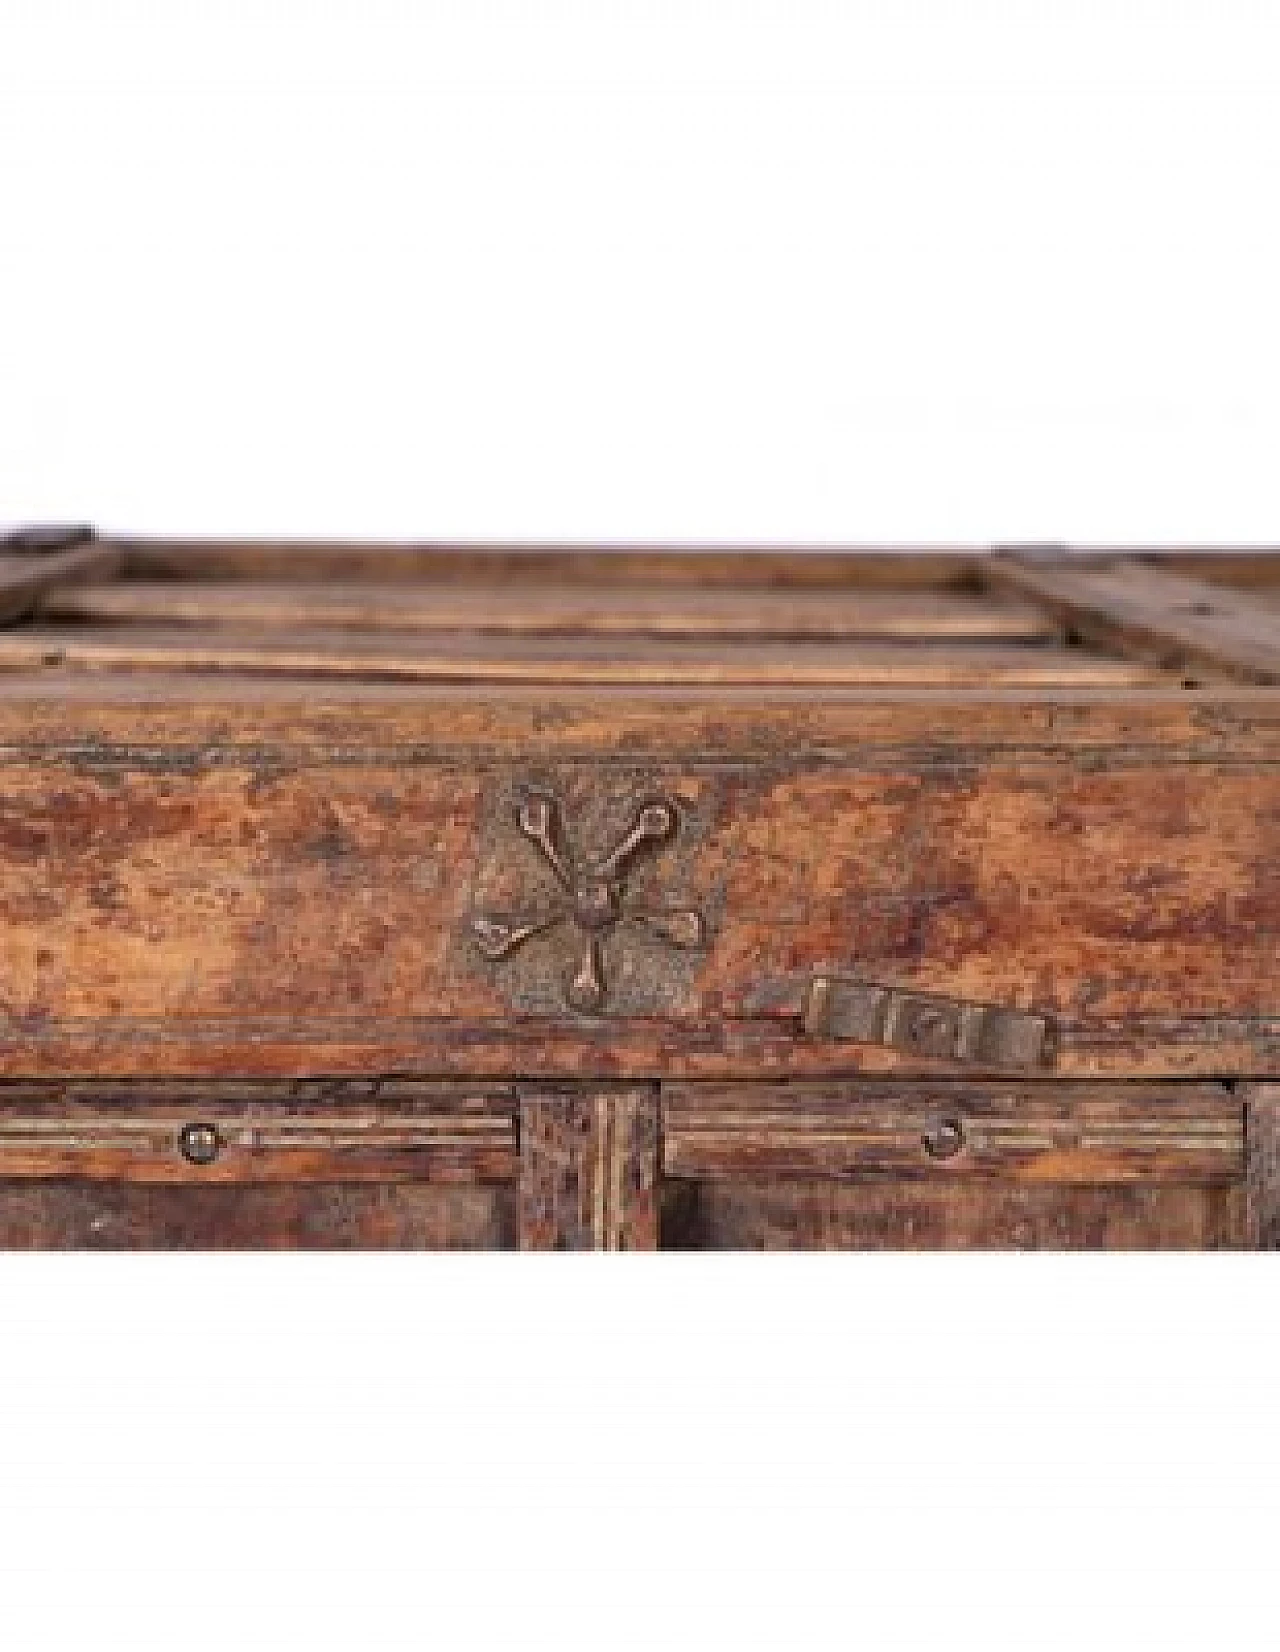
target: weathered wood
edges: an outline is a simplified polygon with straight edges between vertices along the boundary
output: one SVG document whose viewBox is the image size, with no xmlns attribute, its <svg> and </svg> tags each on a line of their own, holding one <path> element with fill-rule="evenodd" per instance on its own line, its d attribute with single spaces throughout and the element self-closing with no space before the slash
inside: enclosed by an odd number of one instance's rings
<svg viewBox="0 0 1280 1652">
<path fill-rule="evenodd" d="M 654 1250 L 658 1244 L 659 1111 L 654 1087 L 522 1090 L 520 1097 L 520 1178 L 518 1200 L 519 1247 L 528 1250 Z"/>
<path fill-rule="evenodd" d="M 977 1177 L 1066 1184 L 1161 1183 L 1203 1185 L 1239 1183 L 1244 1170 L 1244 1127 L 1240 1104 L 1220 1085 L 1094 1085 L 1041 1083 L 1012 1086 L 863 1082 L 836 1085 L 668 1085 L 663 1088 L 664 1172 L 693 1179 L 788 1177 L 852 1178 L 889 1174 L 908 1180 Z"/>
<path fill-rule="evenodd" d="M 123 1088 L 100 1082 L 62 1086 L 0 1085 L 0 1179 L 67 1178 L 143 1183 L 357 1183 L 514 1181 L 518 1170 L 514 1094 L 421 1083 L 284 1086 L 145 1082 Z M 208 1132 L 208 1157 L 192 1156 L 186 1131 Z"/>
<path fill-rule="evenodd" d="M 43 594 L 36 619 L 0 636 L 0 1075 L 0 1240 L 26 1245 L 505 1245 L 630 1248 L 669 1244 L 1217 1246 L 1244 1242 L 1246 1205 L 1244 1096 L 1209 1078 L 1251 1082 L 1250 1231 L 1271 1233 L 1270 1077 L 1280 1078 L 1275 934 L 1280 933 L 1280 693 L 1264 687 L 1184 688 L 1220 667 L 1169 643 L 1170 627 L 1208 625 L 1213 659 L 1280 611 L 1279 561 L 1222 565 L 1232 624 L 1185 580 L 1193 561 L 1075 558 L 1062 573 L 1110 584 L 1098 626 L 1084 609 L 982 594 L 983 557 L 606 552 L 561 547 L 143 546 L 120 542 L 125 581 Z M 72 545 L 46 537 L 8 555 L 46 572 Z M 877 987 L 855 1015 L 850 980 Z"/>
<path fill-rule="evenodd" d="M 191 631 L 137 628 L 87 630 L 41 625 L 0 634 L 0 671 L 29 671 L 52 667 L 64 672 L 234 672 L 373 680 L 446 681 L 499 685 L 556 684 L 738 687 L 777 684 L 811 687 L 880 684 L 911 686 L 1133 686 L 1161 681 L 1154 668 L 1077 649 L 1013 644 L 691 640 L 686 638 L 490 636 L 445 633 L 438 636 L 345 631 L 294 631 L 286 641 L 268 637 L 195 636 Z"/>
<path fill-rule="evenodd" d="M 994 558 L 988 568 L 990 582 L 1044 606 L 1075 633 L 1171 671 L 1197 676 L 1205 673 L 1260 684 L 1280 683 L 1280 602 L 1263 593 L 1240 591 L 1196 579 L 1129 558 L 1096 562 L 1011 555 Z"/>
<path fill-rule="evenodd" d="M 862 639 L 1041 640 L 1054 636 L 1056 625 L 1030 605 L 951 592 L 872 590 L 707 589 L 607 584 L 549 586 L 511 581 L 494 588 L 439 580 L 398 587 L 372 582 L 318 585 L 129 580 L 52 593 L 40 603 L 39 616 L 44 624 L 194 626 L 252 634 L 316 631 L 464 632 L 506 635 L 611 635 L 615 636 Z"/>
<path fill-rule="evenodd" d="M 415 1183 L 336 1185 L 143 1185 L 80 1180 L 64 1181 L 0 1181 L 0 1249 L 13 1250 L 474 1250 L 511 1249 L 515 1242 L 515 1185 L 458 1186 Z"/>
<path fill-rule="evenodd" d="M 1206 581 L 1216 587 L 1223 586 L 1280 594 L 1280 554 L 1274 549 L 1168 547 L 1147 549 L 1130 547 L 1116 549 L 1111 554 L 1126 554 L 1170 572 Z"/>
<path fill-rule="evenodd" d="M 1184 1188 L 1167 1184 L 1087 1187 L 955 1179 L 945 1182 L 731 1181 L 699 1183 L 691 1195 L 672 1204 L 663 1239 L 668 1248 L 751 1250 L 1199 1250 L 1241 1247 L 1244 1227 L 1243 1185 Z"/>
<path fill-rule="evenodd" d="M 1280 1085 L 1257 1085 L 1246 1089 L 1247 1196 L 1247 1244 L 1251 1249 L 1280 1250 Z"/>
<path fill-rule="evenodd" d="M 150 705 L 0 699 L 0 1070 L 9 1075 L 365 1073 L 606 1075 L 615 1079 L 947 1070 L 920 1057 L 804 1038 L 799 1011 L 813 974 L 851 969 L 902 988 L 1049 1014 L 1061 1034 L 1054 1069 L 1062 1078 L 1280 1073 L 1273 937 L 1280 931 L 1275 710 L 1254 702 L 1014 704 L 706 702 L 671 699 L 617 707 L 550 697 L 485 705 L 464 697 L 360 703 L 228 700 Z M 673 839 L 636 863 L 623 889 L 629 903 L 699 912 L 705 934 L 686 949 L 628 920 L 601 935 L 610 992 L 601 1017 L 572 1012 L 564 989 L 584 933 L 574 917 L 499 960 L 481 950 L 474 923 L 487 915 L 518 917 L 559 895 L 539 857 L 513 826 L 517 790 L 552 790 L 583 852 L 602 853 L 650 796 L 673 797 L 681 817 Z"/>
<path fill-rule="evenodd" d="M 37 554 L 26 551 L 0 551 L 0 625 L 9 625 L 29 614 L 37 605 L 42 597 L 53 590 L 82 581 L 100 581 L 110 575 L 118 565 L 120 555 L 108 545 L 89 541 L 66 549 Z"/>
<path fill-rule="evenodd" d="M 896 590 L 973 589 L 982 550 L 897 547 L 874 548 L 733 546 L 518 544 L 485 543 L 163 540 L 131 536 L 112 539 L 124 555 L 126 573 L 139 578 L 318 582 L 353 581 L 412 583 L 426 579 L 501 587 L 508 582 L 535 580 L 549 585 L 578 583 L 713 588 L 890 588 Z"/>
</svg>

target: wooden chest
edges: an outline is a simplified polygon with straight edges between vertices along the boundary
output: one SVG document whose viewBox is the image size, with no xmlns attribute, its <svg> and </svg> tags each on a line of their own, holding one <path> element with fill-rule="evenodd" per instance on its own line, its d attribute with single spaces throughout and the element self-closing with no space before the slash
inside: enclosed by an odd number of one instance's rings
<svg viewBox="0 0 1280 1652">
<path fill-rule="evenodd" d="M 1280 558 L 1258 553 L 760 553 L 142 542 L 51 528 L 10 536 L 0 555 L 0 910 L 0 1244 L 9 1247 L 1101 1247 L 1200 1248 L 1280 1245 Z"/>
</svg>

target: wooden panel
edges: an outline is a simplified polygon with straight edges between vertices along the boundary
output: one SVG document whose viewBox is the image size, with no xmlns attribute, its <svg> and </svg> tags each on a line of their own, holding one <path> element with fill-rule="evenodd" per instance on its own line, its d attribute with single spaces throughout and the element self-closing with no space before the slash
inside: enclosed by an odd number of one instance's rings
<svg viewBox="0 0 1280 1652">
<path fill-rule="evenodd" d="M 0 670 L 234 672 L 386 680 L 569 684 L 750 686 L 777 683 L 815 687 L 874 684 L 953 686 L 1083 685 L 1121 687 L 1160 682 L 1159 672 L 1138 662 L 1109 658 L 1080 649 L 1013 644 L 691 640 L 680 638 L 595 637 L 388 636 L 376 632 L 296 631 L 287 638 L 198 636 L 189 630 L 90 630 L 40 625 L 0 634 Z"/>
<path fill-rule="evenodd" d="M 658 1240 L 658 1103 L 654 1088 L 523 1091 L 520 1100 L 521 1167 L 518 1209 L 519 1248 L 527 1250 L 654 1250 Z"/>
<path fill-rule="evenodd" d="M 940 1071 L 923 1058 L 804 1037 L 799 1010 L 813 972 L 852 969 L 888 984 L 1051 1015 L 1060 1032 L 1055 1071 L 1062 1077 L 1280 1073 L 1275 937 L 1280 928 L 1277 708 L 1248 696 L 1142 703 L 854 702 L 794 705 L 657 700 L 603 708 L 596 699 L 383 698 L 364 703 L 216 700 L 158 705 L 0 700 L 0 1069 L 8 1074 L 583 1073 L 619 1078 Z M 480 950 L 477 918 L 533 910 L 561 893 L 514 821 L 515 800 L 530 788 L 554 792 L 577 847 L 602 854 L 654 794 L 673 798 L 679 825 L 625 880 L 627 901 L 698 913 L 704 929 L 684 948 L 630 921 L 602 935 L 608 990 L 599 1015 L 574 1012 L 564 989 L 585 937 L 571 916 L 501 960 Z"/>
<path fill-rule="evenodd" d="M 513 1248 L 515 1236 L 514 1186 L 353 1185 L 333 1186 L 244 1185 L 198 1186 L 129 1185 L 87 1181 L 0 1181 L 0 1249 L 15 1250 L 485 1250 Z"/>
<path fill-rule="evenodd" d="M 1244 1232 L 1243 1187 L 1181 1187 L 1169 1186 L 1069 1187 L 1046 1184 L 1004 1184 L 976 1180 L 941 1183 L 709 1182 L 672 1199 L 665 1210 L 663 1242 L 667 1248 L 813 1250 L 1196 1250 L 1241 1247 Z"/>
<path fill-rule="evenodd" d="M 1258 1085 L 1246 1090 L 1248 1243 L 1253 1249 L 1280 1250 L 1280 1085 Z"/>
<path fill-rule="evenodd" d="M 55 588 L 86 580 L 100 581 L 115 569 L 119 560 L 118 553 L 106 545 L 91 542 L 66 549 L 37 554 L 0 550 L 0 624 L 9 624 L 29 613 L 37 604 L 42 596 Z"/>
<path fill-rule="evenodd" d="M 1241 1106 L 1222 1086 L 1078 1085 L 979 1086 L 862 1083 L 837 1086 L 670 1085 L 663 1088 L 664 1172 L 692 1178 L 834 1177 L 844 1179 L 873 1174 L 929 1179 L 988 1177 L 1019 1181 L 1094 1184 L 1161 1181 L 1187 1185 L 1239 1182 L 1244 1172 L 1244 1126 Z"/>
<path fill-rule="evenodd" d="M 292 633 L 299 630 L 431 632 L 458 631 L 519 635 L 592 634 L 705 637 L 1006 639 L 1033 640 L 1055 636 L 1057 627 L 1031 606 L 960 594 L 927 592 L 698 589 L 503 583 L 499 588 L 434 581 L 390 589 L 379 583 L 307 585 L 177 581 L 129 581 L 53 593 L 40 604 L 39 617 L 47 624 L 135 624 Z"/>
<path fill-rule="evenodd" d="M 209 1183 L 466 1182 L 514 1180 L 518 1171 L 514 1094 L 477 1092 L 426 1083 L 279 1086 L 145 1082 L 131 1086 L 85 1083 L 62 1086 L 0 1085 L 0 1179 L 63 1178 L 197 1185 Z M 187 1131 L 202 1132 L 196 1143 L 188 1140 Z"/>
<path fill-rule="evenodd" d="M 1040 603 L 1080 634 L 1171 670 L 1196 675 L 1204 673 L 1257 683 L 1280 683 L 1280 609 L 1264 596 L 1211 584 L 1144 563 L 1123 559 L 1091 565 L 1060 560 L 1009 556 L 994 559 L 990 566 L 992 580 Z"/>
</svg>

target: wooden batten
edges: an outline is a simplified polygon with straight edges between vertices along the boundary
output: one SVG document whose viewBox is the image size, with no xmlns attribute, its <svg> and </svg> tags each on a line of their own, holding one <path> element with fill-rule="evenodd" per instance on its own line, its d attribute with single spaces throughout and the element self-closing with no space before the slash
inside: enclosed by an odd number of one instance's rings
<svg viewBox="0 0 1280 1652">
<path fill-rule="evenodd" d="M 41 552 L 6 550 L 0 540 L 0 625 L 8 626 L 27 617 L 49 593 L 85 581 L 98 582 L 108 577 L 119 566 L 120 554 L 111 546 L 93 542 L 77 543 L 68 548 Z"/>
<path fill-rule="evenodd" d="M 1208 676 L 1264 684 L 1280 683 L 1280 598 L 1273 589 L 1259 592 L 1238 591 L 1130 558 L 1090 559 L 1009 553 L 992 559 L 987 568 L 989 583 L 1040 605 L 1072 631 L 1085 638 L 1190 677 Z"/>
</svg>

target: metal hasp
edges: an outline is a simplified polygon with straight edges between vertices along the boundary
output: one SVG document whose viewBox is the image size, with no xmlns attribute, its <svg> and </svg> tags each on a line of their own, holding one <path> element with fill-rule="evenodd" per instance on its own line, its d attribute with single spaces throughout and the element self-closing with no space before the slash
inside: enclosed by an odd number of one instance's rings
<svg viewBox="0 0 1280 1652">
<path fill-rule="evenodd" d="M 846 1040 L 882 1046 L 914 1055 L 994 1067 L 1030 1068 L 1044 1066 L 1052 1056 L 1053 1026 L 1046 1016 L 907 991 L 845 977 L 824 975 L 813 978 L 806 992 L 801 1014 L 806 1035 L 817 1039 Z"/>
</svg>

